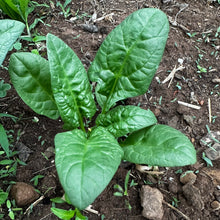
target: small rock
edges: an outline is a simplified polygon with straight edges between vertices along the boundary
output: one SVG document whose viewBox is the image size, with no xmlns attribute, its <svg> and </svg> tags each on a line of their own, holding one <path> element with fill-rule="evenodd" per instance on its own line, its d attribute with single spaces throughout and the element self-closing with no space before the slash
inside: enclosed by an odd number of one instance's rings
<svg viewBox="0 0 220 220">
<path fill-rule="evenodd" d="M 216 78 L 211 80 L 213 81 L 211 82 L 216 83 L 220 83 L 220 78 Z"/>
<path fill-rule="evenodd" d="M 177 128 L 178 120 L 179 120 L 177 116 L 175 116 L 171 118 L 172 119 L 168 121 L 168 124 L 170 127 Z"/>
<path fill-rule="evenodd" d="M 161 113 L 160 109 L 156 108 L 154 111 L 155 116 L 158 117 Z"/>
<path fill-rule="evenodd" d="M 54 147 L 49 147 L 45 150 L 44 154 L 48 159 L 52 157 L 53 155 L 54 157 L 55 151 Z"/>
<path fill-rule="evenodd" d="M 196 187 L 189 183 L 183 186 L 183 193 L 187 200 L 189 204 L 193 206 L 194 208 L 195 206 L 195 209 L 199 210 L 203 210 L 204 208 L 204 203 L 201 196 L 200 190 Z"/>
<path fill-rule="evenodd" d="M 19 158 L 22 162 L 26 162 L 28 159 L 30 155 L 33 151 L 22 143 L 23 142 L 18 142 L 16 145 L 17 148 L 19 153 L 18 152 Z"/>
<path fill-rule="evenodd" d="M 206 146 L 210 144 L 214 144 L 216 143 L 214 139 L 220 140 L 220 131 L 215 132 L 211 131 L 208 133 L 208 134 L 203 137 L 200 141 L 201 146 Z"/>
<path fill-rule="evenodd" d="M 192 172 L 194 171 L 187 171 L 181 175 L 180 178 L 180 182 L 184 184 L 191 183 L 189 184 L 194 184 L 196 180 L 197 176 Z"/>
<path fill-rule="evenodd" d="M 149 219 L 156 220 L 161 220 L 163 216 L 163 212 L 164 214 L 162 203 L 163 199 L 163 195 L 157 188 L 153 188 L 149 186 L 145 185 L 143 185 L 141 189 L 140 195 L 141 199 L 141 204 L 143 208 L 142 215 L 147 218 Z"/>
<path fill-rule="evenodd" d="M 211 160 L 216 160 L 220 159 L 220 145 L 219 143 L 215 143 L 212 147 L 213 148 L 209 148 L 205 150 L 205 153 L 207 157 Z"/>
<path fill-rule="evenodd" d="M 91 33 L 97 33 L 98 31 L 98 27 L 96 25 L 90 24 L 83 24 L 82 27 L 85 31 L 87 31 Z"/>
<path fill-rule="evenodd" d="M 213 169 L 203 168 L 202 171 L 207 174 L 213 178 L 213 183 L 215 186 L 220 185 L 220 169 Z"/>
<path fill-rule="evenodd" d="M 220 203 L 217 201 L 213 201 L 211 204 L 212 209 L 215 210 L 219 210 L 220 208 Z"/>
<path fill-rule="evenodd" d="M 17 183 L 13 185 L 10 191 L 10 194 L 13 199 L 15 199 L 16 204 L 18 207 L 22 207 L 27 205 L 31 203 L 36 200 L 39 196 L 38 194 L 32 186 L 23 182 L 17 182 Z"/>
<path fill-rule="evenodd" d="M 194 124 L 194 120 L 192 116 L 188 115 L 183 115 L 183 117 L 187 124 L 191 126 Z"/>
</svg>

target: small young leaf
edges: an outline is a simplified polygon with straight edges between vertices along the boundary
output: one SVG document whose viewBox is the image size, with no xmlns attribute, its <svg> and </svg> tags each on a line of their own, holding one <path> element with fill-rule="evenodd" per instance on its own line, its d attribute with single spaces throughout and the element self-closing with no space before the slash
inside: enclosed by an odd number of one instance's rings
<svg viewBox="0 0 220 220">
<path fill-rule="evenodd" d="M 161 166 L 183 166 L 196 163 L 196 152 L 192 144 L 186 136 L 179 131 L 171 127 L 164 125 L 160 125 L 158 124 L 138 131 L 131 134 L 121 145 L 124 152 L 124 159 L 133 163 L 140 164 L 147 164 Z"/>
<path fill-rule="evenodd" d="M 92 203 L 95 199 L 105 188 L 112 178 L 119 166 L 123 152 L 117 141 L 115 139 L 109 132 L 102 127 L 98 127 L 92 131 L 88 139 L 83 131 L 76 129 L 72 131 L 57 134 L 55 138 L 56 153 L 55 162 L 60 181 L 72 204 L 76 207 L 82 210 Z"/>
<path fill-rule="evenodd" d="M 6 83 L 4 83 L 4 80 L 0 80 L 0 98 L 2 98 L 6 96 L 7 93 L 7 89 L 8 91 L 11 87 L 10 84 Z"/>
<path fill-rule="evenodd" d="M 88 71 L 89 76 L 91 81 L 97 82 L 96 91 L 96 97 L 99 104 L 102 108 L 104 113 L 108 111 L 117 101 L 130 97 L 132 97 L 143 94 L 146 92 L 157 69 L 163 54 L 169 30 L 169 23 L 165 14 L 160 10 L 153 8 L 141 9 L 131 14 L 109 34 L 101 46 L 91 66 Z"/>
<path fill-rule="evenodd" d="M 0 206 L 5 203 L 5 202 L 8 197 L 8 193 L 6 192 L 1 192 L 0 190 Z"/>
<path fill-rule="evenodd" d="M 111 133 L 116 137 L 119 137 L 143 128 L 146 127 L 150 126 L 157 123 L 157 120 L 153 113 L 149 110 L 145 110 L 140 108 L 141 107 L 133 106 L 119 106 L 104 114 L 100 114 L 97 118 L 95 123 L 104 127 Z"/>
<path fill-rule="evenodd" d="M 18 21 L 11 20 L 5 19 L 6 20 L 1 20 L 0 25 L 0 66 L 4 60 L 7 53 L 19 36 L 20 36 L 24 29 L 25 25 L 22 23 Z"/>
<path fill-rule="evenodd" d="M 15 53 L 11 55 L 9 66 L 9 71 L 11 78 L 13 84 L 15 88 L 19 95 L 27 105 L 31 107 L 35 112 L 39 114 L 44 115 L 52 119 L 57 119 L 59 116 L 59 112 L 55 101 L 53 95 L 51 87 L 51 80 L 49 66 L 48 61 L 38 55 L 31 53 L 21 52 L 23 53 Z"/>
<path fill-rule="evenodd" d="M 52 206 L 51 210 L 56 216 L 63 220 L 69 220 L 74 217 L 75 213 L 75 210 L 65 210 L 53 207 Z"/>
<path fill-rule="evenodd" d="M 47 34 L 47 41 L 48 57 L 50 66 L 52 87 L 55 99 L 60 113 L 63 120 L 68 128 L 71 129 L 79 127 L 83 122 L 83 116 L 91 118 L 96 112 L 96 108 L 87 74 L 83 65 L 77 56 L 70 47 L 65 44 L 62 40 L 51 34 Z"/>
</svg>

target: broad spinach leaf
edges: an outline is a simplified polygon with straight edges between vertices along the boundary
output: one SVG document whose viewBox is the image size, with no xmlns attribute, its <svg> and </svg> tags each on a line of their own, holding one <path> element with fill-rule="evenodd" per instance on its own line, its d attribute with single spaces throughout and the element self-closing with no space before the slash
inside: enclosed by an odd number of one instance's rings
<svg viewBox="0 0 220 220">
<path fill-rule="evenodd" d="M 57 119 L 59 116 L 59 112 L 55 101 L 52 93 L 50 75 L 49 64 L 47 60 L 38 55 L 32 53 L 22 52 L 20 53 L 15 53 L 11 55 L 9 66 L 9 71 L 12 82 L 16 90 L 25 103 L 31 107 L 35 112 L 39 114 L 44 115 L 52 119 Z"/>
<path fill-rule="evenodd" d="M 143 164 L 147 164 L 165 167 L 174 166 L 182 166 L 196 163 L 196 152 L 192 144 L 188 138 L 183 134 L 179 131 L 171 127 L 164 125 L 160 125 L 158 124 L 138 131 L 131 134 L 121 145 L 124 151 L 124 159 L 129 161 L 133 163 Z"/>
<path fill-rule="evenodd" d="M 150 126 L 157 123 L 157 120 L 153 113 L 149 110 L 145 110 L 140 108 L 141 107 L 133 106 L 118 106 L 105 114 L 101 114 L 97 117 L 96 122 L 97 125 L 100 125 L 104 127 L 111 133 L 116 137 L 119 137 L 143 128 L 146 127 Z"/>
<path fill-rule="evenodd" d="M 68 47 L 61 39 L 51 34 L 47 34 L 47 44 L 49 64 L 50 64 L 51 80 L 53 92 L 57 105 L 63 121 L 65 122 L 65 128 L 72 129 L 80 126 L 83 127 L 83 116 L 90 118 L 95 114 L 96 110 L 96 106 L 93 97 L 90 84 L 88 78 L 86 71 L 83 65 L 77 56 L 70 47 Z"/>
<path fill-rule="evenodd" d="M 23 32 L 25 25 L 22 23 L 18 21 L 10 20 L 6 19 L 0 21 L 0 65 L 2 64 L 4 60 L 7 53 L 12 46 L 13 44 L 21 34 Z"/>
<path fill-rule="evenodd" d="M 91 81 L 97 82 L 96 91 L 96 98 L 104 113 L 110 109 L 116 102 L 123 99 L 140 95 L 146 92 L 157 69 L 162 57 L 168 34 L 169 28 L 169 23 L 166 16 L 162 11 L 151 8 L 152 9 L 142 9 L 135 12 L 129 16 L 109 34 L 101 46 L 91 66 L 88 71 L 89 76 Z"/>
<path fill-rule="evenodd" d="M 57 134 L 55 138 L 56 155 L 55 160 L 57 171 L 62 185 L 72 204 L 76 207 L 82 210 L 92 203 L 99 194 L 103 191 L 114 175 L 121 161 L 123 155 L 123 151 L 114 137 L 105 129 L 101 127 L 97 127 L 91 133 L 88 139 L 82 130 L 75 129 L 75 130 Z"/>
</svg>

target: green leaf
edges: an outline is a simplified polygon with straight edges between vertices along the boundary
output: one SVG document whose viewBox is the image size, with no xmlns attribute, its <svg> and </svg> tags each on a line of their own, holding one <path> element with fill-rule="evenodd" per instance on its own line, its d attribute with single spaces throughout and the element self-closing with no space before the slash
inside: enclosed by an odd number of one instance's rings
<svg viewBox="0 0 220 220">
<path fill-rule="evenodd" d="M 25 25 L 22 23 L 18 21 L 11 20 L 5 19 L 6 20 L 1 20 L 0 25 L 0 65 L 2 64 L 4 60 L 7 53 L 12 46 L 13 44 L 21 34 L 23 32 Z"/>
<path fill-rule="evenodd" d="M 52 206 L 51 210 L 56 216 L 63 220 L 69 220 L 74 217 L 75 213 L 75 210 L 65 210 L 53 207 Z"/>
<path fill-rule="evenodd" d="M 23 20 L 14 4 L 13 5 L 12 0 L 0 0 L 0 9 L 12 19 L 16 20 L 23 21 Z M 11 3 L 8 3 L 9 2 Z"/>
<path fill-rule="evenodd" d="M 118 101 L 126 98 L 144 94 L 147 90 L 157 69 L 163 54 L 169 30 L 169 23 L 165 14 L 160 10 L 152 8 L 137 10 L 129 16 L 109 34 L 101 46 L 91 66 L 88 71 L 89 76 L 91 81 L 97 82 L 96 91 L 96 98 L 104 113 Z"/>
<path fill-rule="evenodd" d="M 76 129 L 72 131 L 57 134 L 55 138 L 56 153 L 55 162 L 60 181 L 72 204 L 76 207 L 82 210 L 92 203 L 96 198 L 105 188 L 112 178 L 116 171 L 120 163 L 123 152 L 117 141 L 115 139 L 109 132 L 102 127 L 98 127 L 92 131 L 89 138 L 87 139 L 86 135 L 83 131 Z"/>
<path fill-rule="evenodd" d="M 56 102 L 60 113 L 62 118 L 66 125 L 70 129 L 76 128 L 83 124 L 83 116 L 91 118 L 96 112 L 96 108 L 87 74 L 83 65 L 77 56 L 72 49 L 65 44 L 62 40 L 51 34 L 47 34 L 47 41 L 48 57 L 50 66 L 52 86 L 53 91 Z"/>
<path fill-rule="evenodd" d="M 3 125 L 0 124 L 0 145 L 3 149 L 5 152 L 8 157 L 9 155 L 9 144 L 7 135 L 5 130 L 3 126 Z"/>
<path fill-rule="evenodd" d="M 188 138 L 183 134 L 179 131 L 171 127 L 164 125 L 155 125 L 148 128 L 145 128 L 136 132 L 132 133 L 121 145 L 124 151 L 124 159 L 129 161 L 133 163 L 142 164 L 147 164 L 161 166 L 183 166 L 196 163 L 196 152 L 193 146 Z"/>
<path fill-rule="evenodd" d="M 10 84 L 6 83 L 4 83 L 4 80 L 0 80 L 0 98 L 2 98 L 6 96 L 7 93 L 7 89 L 8 91 L 11 87 Z"/>
<path fill-rule="evenodd" d="M 157 120 L 153 113 L 149 110 L 145 110 L 140 108 L 141 107 L 133 106 L 118 106 L 105 114 L 101 114 L 97 117 L 96 124 L 100 125 L 104 127 L 111 133 L 116 137 L 124 136 L 125 135 L 134 131 L 142 129 L 142 128 L 150 126 L 158 122 L 157 121 Z"/>
<path fill-rule="evenodd" d="M 27 20 L 28 10 L 28 6 L 29 0 L 0 0 L 0 9 L 2 9 L 4 13 L 5 13 L 10 17 L 13 19 L 22 21 L 26 22 Z"/>
<path fill-rule="evenodd" d="M 48 61 L 38 55 L 31 53 L 27 53 L 23 52 L 21 53 L 15 53 L 11 55 L 9 66 L 9 71 L 12 82 L 15 88 L 19 95 L 27 105 L 31 107 L 35 112 L 39 114 L 44 115 L 52 119 L 56 119 L 60 116 L 54 99 L 52 91 L 51 86 L 50 74 Z"/>
<path fill-rule="evenodd" d="M 8 197 L 8 193 L 6 192 L 1 192 L 0 190 L 0 206 L 5 203 L 5 202 Z"/>
</svg>

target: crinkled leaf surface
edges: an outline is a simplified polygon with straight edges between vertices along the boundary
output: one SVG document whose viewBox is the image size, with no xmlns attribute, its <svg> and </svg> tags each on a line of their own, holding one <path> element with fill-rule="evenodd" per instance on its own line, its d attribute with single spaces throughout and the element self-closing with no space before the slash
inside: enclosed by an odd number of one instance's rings
<svg viewBox="0 0 220 220">
<path fill-rule="evenodd" d="M 101 114 L 97 117 L 96 122 L 97 125 L 100 125 L 104 127 L 111 133 L 116 137 L 119 137 L 143 128 L 146 127 L 150 126 L 157 123 L 157 120 L 153 113 L 149 110 L 141 109 L 140 107 L 134 106 L 117 106 L 117 107 L 113 109 L 105 114 Z"/>
<path fill-rule="evenodd" d="M 179 131 L 171 127 L 164 125 L 160 125 L 158 124 L 138 131 L 131 134 L 121 145 L 124 151 L 124 159 L 129 161 L 133 163 L 142 164 L 147 164 L 161 166 L 183 166 L 196 163 L 196 152 L 193 145 L 187 137 Z"/>
<path fill-rule="evenodd" d="M 115 139 L 107 130 L 102 127 L 98 127 L 92 131 L 88 139 L 83 131 L 75 129 L 75 130 L 57 134 L 55 138 L 56 156 L 55 158 L 56 166 L 60 181 L 67 195 L 74 206 L 82 210 L 92 203 L 99 194 L 103 191 L 114 175 L 121 161 L 123 152 L 117 141 Z"/>
<path fill-rule="evenodd" d="M 60 112 L 61 116 L 67 127 L 71 128 L 75 128 L 79 126 L 83 121 L 82 116 L 91 118 L 96 112 L 96 107 L 91 90 L 91 88 L 86 71 L 83 65 L 77 56 L 72 49 L 68 46 L 60 39 L 52 34 L 47 34 L 47 42 L 48 56 L 50 67 L 51 76 L 53 93 Z"/>
<path fill-rule="evenodd" d="M 132 97 L 143 94 L 146 92 L 157 69 L 164 51 L 169 29 L 169 23 L 165 14 L 160 10 L 152 8 L 138 10 L 129 16 L 109 34 L 101 46 L 91 66 L 88 71 L 89 76 L 91 81 L 98 82 L 96 89 L 96 97 L 99 104 L 102 108 L 104 112 L 114 105 L 114 103 L 125 98 Z"/>
<path fill-rule="evenodd" d="M 13 44 L 21 34 L 23 32 L 25 25 L 22 23 L 18 21 L 10 20 L 6 19 L 0 21 L 0 66 L 4 60 L 7 53 L 12 46 Z"/>
<path fill-rule="evenodd" d="M 39 114 L 44 115 L 52 119 L 56 119 L 60 116 L 54 99 L 52 91 L 51 86 L 50 74 L 48 61 L 38 55 L 31 53 L 21 52 L 23 53 L 15 53 L 11 55 L 9 66 L 9 71 L 12 82 L 15 88 L 19 95 L 28 106 L 32 108 L 35 112 Z"/>
</svg>

